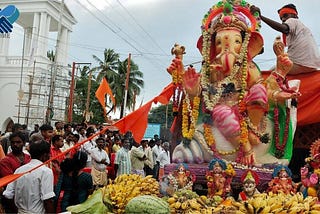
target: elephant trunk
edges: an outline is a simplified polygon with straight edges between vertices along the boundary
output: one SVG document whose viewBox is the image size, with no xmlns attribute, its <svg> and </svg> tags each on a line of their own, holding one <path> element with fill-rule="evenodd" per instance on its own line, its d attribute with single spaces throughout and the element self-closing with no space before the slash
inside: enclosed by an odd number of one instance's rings
<svg viewBox="0 0 320 214">
<path fill-rule="evenodd" d="M 222 70 L 225 76 L 229 75 L 231 72 L 233 66 L 236 61 L 236 60 L 238 56 L 238 54 L 230 52 L 224 52 L 223 54 L 219 55 L 219 56 L 223 70 Z"/>
</svg>

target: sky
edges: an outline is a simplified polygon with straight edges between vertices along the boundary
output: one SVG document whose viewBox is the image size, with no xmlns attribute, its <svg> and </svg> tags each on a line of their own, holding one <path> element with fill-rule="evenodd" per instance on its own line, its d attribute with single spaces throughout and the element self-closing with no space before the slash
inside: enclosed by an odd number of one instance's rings
<svg viewBox="0 0 320 214">
<path fill-rule="evenodd" d="M 131 52 L 131 59 L 139 66 L 139 70 L 143 72 L 145 85 L 137 99 L 137 105 L 147 102 L 160 93 L 164 87 L 170 83 L 171 78 L 166 69 L 170 64 L 173 57 L 170 52 L 174 44 L 178 43 L 186 47 L 186 53 L 184 57 L 184 65 L 193 64 L 199 72 L 200 66 L 201 56 L 196 47 L 197 40 L 201 34 L 200 28 L 203 17 L 212 6 L 218 2 L 210 0 L 93 0 L 64 0 L 67 6 L 77 21 L 70 36 L 70 44 L 68 58 L 68 63 L 77 62 L 87 62 L 96 63 L 91 55 L 95 55 L 102 59 L 104 49 L 114 49 L 115 52 L 120 54 L 120 59 L 125 60 Z M 319 12 L 320 4 L 320 0 L 293 0 L 289 1 L 285 0 L 270 1 L 264 0 L 253 0 L 248 2 L 259 7 L 263 15 L 274 20 L 279 21 L 277 10 L 286 4 L 292 3 L 296 5 L 298 10 L 300 20 L 311 29 L 319 48 L 320 42 L 320 29 L 317 21 L 320 17 Z M 274 38 L 281 34 L 272 29 L 264 23 L 262 23 L 261 33 L 264 38 L 264 53 L 253 60 L 259 65 L 262 70 L 267 70 L 275 64 L 275 57 L 272 50 L 272 45 Z"/>
</svg>

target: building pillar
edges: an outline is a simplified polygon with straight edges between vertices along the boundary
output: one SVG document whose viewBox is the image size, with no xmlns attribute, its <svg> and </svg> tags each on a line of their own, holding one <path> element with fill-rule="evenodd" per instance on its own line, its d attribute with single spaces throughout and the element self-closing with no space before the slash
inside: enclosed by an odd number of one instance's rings
<svg viewBox="0 0 320 214">
<path fill-rule="evenodd" d="M 59 43 L 58 47 L 59 47 L 58 59 L 57 60 L 58 64 L 65 66 L 67 62 L 67 55 L 68 37 L 68 29 L 63 26 L 62 25 L 61 30 L 60 38 L 58 38 Z"/>
<path fill-rule="evenodd" d="M 47 13 L 45 12 L 41 12 L 40 17 L 40 22 L 38 26 L 39 27 L 39 31 L 38 46 L 37 55 L 42 56 L 46 56 L 47 42 L 46 32 L 47 28 Z"/>
<path fill-rule="evenodd" d="M 36 54 L 37 56 L 37 51 L 39 47 L 39 43 L 38 45 L 39 39 L 39 35 L 40 17 L 40 13 L 34 13 L 32 30 L 31 46 L 29 52 L 26 52 L 33 56 L 33 57 L 30 57 L 30 58 L 31 61 L 35 60 L 32 58 L 35 57 Z M 29 62 L 29 64 L 33 63 L 33 62 Z"/>
<path fill-rule="evenodd" d="M 8 56 L 9 44 L 9 39 L 11 38 L 0 38 L 0 65 L 4 65 L 6 62 L 6 57 Z"/>
</svg>

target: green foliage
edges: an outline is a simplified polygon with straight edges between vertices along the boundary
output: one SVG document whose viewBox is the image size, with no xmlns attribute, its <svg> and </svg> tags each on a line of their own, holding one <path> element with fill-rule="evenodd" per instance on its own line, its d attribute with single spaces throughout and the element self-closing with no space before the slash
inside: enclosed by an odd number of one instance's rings
<svg viewBox="0 0 320 214">
<path fill-rule="evenodd" d="M 156 123 L 161 124 L 162 129 L 163 128 L 168 127 L 170 128 L 174 119 L 172 112 L 172 104 L 171 102 L 167 105 L 161 105 L 151 109 L 151 110 L 148 116 L 148 123 Z M 166 118 L 166 114 L 167 116 L 167 121 Z"/>
<path fill-rule="evenodd" d="M 126 78 L 128 63 L 128 59 L 121 61 L 119 58 L 119 54 L 115 53 L 113 49 L 105 49 L 104 53 L 104 57 L 105 58 L 101 59 L 94 55 L 93 58 L 97 61 L 99 65 L 93 69 L 97 72 L 97 81 L 100 82 L 104 76 L 106 78 L 112 91 L 116 101 L 116 107 L 120 109 L 120 117 L 122 117 L 124 112 L 124 108 L 123 103 L 124 105 L 125 90 Z M 144 87 L 143 74 L 139 69 L 138 65 L 134 63 L 134 61 L 130 59 L 130 69 L 128 89 L 127 98 L 126 109 L 132 109 L 134 104 L 135 96 L 140 95 L 142 87 Z"/>
<path fill-rule="evenodd" d="M 76 81 L 76 86 L 74 94 L 74 99 L 73 118 L 73 122 L 80 123 L 84 121 L 84 114 L 86 106 L 86 102 L 88 90 L 88 85 L 90 68 L 88 66 L 84 66 L 80 71 L 80 76 Z M 103 111 L 102 107 L 98 101 L 95 96 L 95 93 L 98 87 L 99 87 L 99 83 L 93 78 L 91 79 L 90 100 L 89 105 L 89 109 L 93 114 L 93 118 L 90 119 L 90 123 L 100 124 L 104 122 Z"/>
</svg>

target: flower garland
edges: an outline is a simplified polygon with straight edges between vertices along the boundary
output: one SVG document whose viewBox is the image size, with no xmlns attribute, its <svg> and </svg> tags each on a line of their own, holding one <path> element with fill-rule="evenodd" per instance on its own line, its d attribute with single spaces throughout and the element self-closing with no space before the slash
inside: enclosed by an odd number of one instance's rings
<svg viewBox="0 0 320 214">
<path fill-rule="evenodd" d="M 190 100 L 187 94 L 186 95 L 186 96 L 184 100 L 183 100 L 182 119 L 182 134 L 184 138 L 191 140 L 195 132 L 195 128 L 197 121 L 199 113 L 200 98 L 199 97 L 195 97 L 194 96 L 192 106 L 193 104 L 193 108 L 191 107 Z"/>
<path fill-rule="evenodd" d="M 169 180 L 171 181 L 175 191 L 182 190 L 188 190 L 192 189 L 193 183 L 192 179 L 190 179 L 190 180 L 184 187 L 180 188 L 179 189 L 179 184 L 177 179 L 171 174 L 169 174 L 168 177 Z"/>
<path fill-rule="evenodd" d="M 246 54 L 243 57 L 243 64 L 241 76 L 241 89 L 238 102 L 240 115 L 239 117 L 240 127 L 240 145 L 244 145 L 249 142 L 248 129 L 248 124 L 246 121 L 247 117 L 248 118 L 246 110 L 246 105 L 243 99 L 245 95 L 247 87 L 247 46 L 246 44 L 246 49 L 242 51 Z M 250 37 L 249 34 L 247 34 L 247 32 L 245 37 L 247 42 L 248 42 Z"/>
<path fill-rule="evenodd" d="M 209 77 L 210 71 L 209 67 L 210 63 L 210 56 L 211 34 L 205 30 L 203 33 L 203 49 L 202 53 L 204 61 L 201 72 L 201 85 L 203 89 L 202 93 L 206 110 L 213 111 L 214 106 L 218 103 L 222 95 L 223 90 L 223 86 L 235 79 L 240 79 L 241 91 L 240 92 L 238 102 L 240 114 L 239 120 L 240 124 L 240 146 L 232 151 L 217 151 L 214 144 L 212 139 L 214 139 L 212 132 L 208 127 L 204 127 L 205 129 L 205 137 L 207 144 L 211 147 L 212 151 L 217 152 L 222 155 L 227 155 L 232 154 L 239 150 L 239 148 L 245 144 L 249 142 L 248 131 L 248 125 L 246 122 L 246 105 L 243 99 L 245 95 L 247 87 L 247 49 L 250 37 L 250 33 L 246 32 L 245 38 L 241 48 L 239 57 L 236 61 L 229 76 L 218 82 L 217 87 L 217 93 L 212 96 L 209 89 L 210 85 Z M 235 77 L 240 74 L 240 78 Z"/>
<path fill-rule="evenodd" d="M 181 99 L 182 91 L 182 87 L 183 86 L 174 84 L 173 95 L 173 112 L 174 116 L 177 115 L 179 108 L 180 101 Z"/>
<path fill-rule="evenodd" d="M 204 123 L 203 125 L 204 131 L 204 136 L 207 143 L 207 144 L 215 154 L 218 158 L 221 155 L 225 156 L 227 155 L 231 155 L 235 153 L 240 149 L 240 145 L 236 148 L 230 151 L 225 151 L 217 150 L 216 147 L 215 140 L 214 136 L 212 132 L 212 127 L 208 124 Z"/>
<path fill-rule="evenodd" d="M 289 132 L 290 114 L 290 108 L 286 108 L 286 117 L 284 133 L 282 144 L 280 146 L 280 136 L 279 117 L 279 110 L 276 105 L 274 109 L 274 120 L 275 138 L 275 146 L 277 150 L 276 149 L 275 155 L 277 158 L 281 158 L 284 154 L 284 150 L 287 144 L 288 136 Z"/>
<path fill-rule="evenodd" d="M 224 89 L 223 85 L 227 85 L 228 83 L 232 82 L 239 73 L 242 64 L 245 71 L 246 72 L 242 72 L 241 81 L 241 90 L 239 98 L 243 99 L 246 87 L 247 60 L 243 60 L 247 58 L 247 49 L 250 36 L 247 32 L 240 51 L 240 56 L 236 61 L 229 76 L 226 77 L 222 80 L 217 83 L 217 90 L 216 94 L 212 96 L 209 89 L 210 85 L 209 77 L 210 71 L 209 67 L 210 63 L 210 52 L 211 38 L 211 34 L 205 31 L 203 34 L 203 41 L 204 39 L 202 53 L 204 59 L 204 63 L 202 67 L 201 74 L 201 84 L 203 91 L 202 90 L 203 99 L 205 104 L 205 108 L 210 111 L 213 111 L 214 106 L 218 103 Z M 245 83 L 245 88 L 244 86 Z"/>
<path fill-rule="evenodd" d="M 174 69 L 171 74 L 172 76 L 172 81 L 174 85 L 173 94 L 173 114 L 176 115 L 179 109 L 180 102 L 182 94 L 182 86 L 183 70 Z M 183 66 L 181 60 L 182 59 L 176 58 L 174 60 L 179 63 L 180 63 L 182 68 L 183 68 Z"/>
</svg>

